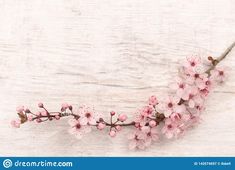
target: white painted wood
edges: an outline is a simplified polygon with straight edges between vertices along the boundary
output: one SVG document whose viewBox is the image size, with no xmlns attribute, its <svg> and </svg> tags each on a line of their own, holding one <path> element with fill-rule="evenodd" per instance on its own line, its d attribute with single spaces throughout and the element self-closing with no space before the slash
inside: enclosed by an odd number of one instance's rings
<svg viewBox="0 0 235 170">
<path fill-rule="evenodd" d="M 32 123 L 26 124 L 20 129 L 12 129 L 9 124 L 10 120 L 15 117 L 15 107 L 23 103 L 36 111 L 37 101 L 43 101 L 51 111 L 58 109 L 61 103 L 65 101 L 77 105 L 85 103 L 93 105 L 100 111 L 106 114 L 113 109 L 119 112 L 126 112 L 131 116 L 136 109 L 143 106 L 149 96 L 153 94 L 159 96 L 167 92 L 168 84 L 177 71 L 178 61 L 189 55 L 196 54 L 206 58 L 207 55 L 217 56 L 235 40 L 235 0 L 180 0 L 147 0 L 143 1 L 131 0 L 37 0 L 0 0 L 0 104 L 1 108 L 0 125 L 0 155 L 5 156 L 235 156 L 235 116 L 234 112 L 235 90 L 235 51 L 232 52 L 222 64 L 232 68 L 230 78 L 224 86 L 218 87 L 208 100 L 207 109 L 203 116 L 204 122 L 189 133 L 182 139 L 174 141 L 164 141 L 144 151 L 129 151 L 127 147 L 127 141 L 125 137 L 129 130 L 125 130 L 114 139 L 110 139 L 105 133 L 95 131 L 85 137 L 82 141 L 78 141 L 67 133 L 68 124 L 66 119 L 56 122 L 49 122 L 42 125 Z"/>
</svg>

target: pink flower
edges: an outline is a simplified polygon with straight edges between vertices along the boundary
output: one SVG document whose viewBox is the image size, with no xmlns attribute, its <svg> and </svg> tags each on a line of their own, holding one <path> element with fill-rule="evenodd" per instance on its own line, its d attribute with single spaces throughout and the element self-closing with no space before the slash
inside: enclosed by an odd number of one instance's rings
<svg viewBox="0 0 235 170">
<path fill-rule="evenodd" d="M 200 89 L 204 89 L 206 87 L 205 82 L 206 82 L 208 78 L 208 74 L 205 73 L 200 70 L 196 70 L 186 69 L 185 71 L 185 75 L 187 75 L 183 78 L 185 78 L 185 81 L 187 84 L 194 85 Z"/>
<path fill-rule="evenodd" d="M 192 86 L 187 88 L 185 93 L 182 97 L 183 100 L 188 101 L 188 104 L 190 108 L 194 108 L 196 105 L 200 105 L 204 102 L 200 95 L 199 96 L 199 92 L 197 88 Z"/>
<path fill-rule="evenodd" d="M 128 137 L 128 138 L 130 141 L 129 145 L 129 149 L 133 150 L 134 149 L 145 149 L 146 147 L 145 140 L 147 137 L 146 133 L 145 133 L 140 130 L 136 130 L 133 134 L 132 132 Z"/>
<path fill-rule="evenodd" d="M 198 66 L 201 62 L 201 58 L 196 56 L 190 56 L 192 57 L 187 57 L 187 60 L 185 64 L 184 65 L 185 67 L 189 67 L 194 68 Z"/>
<path fill-rule="evenodd" d="M 90 108 L 84 105 L 85 106 L 80 107 L 79 110 L 79 115 L 81 116 L 80 120 L 82 124 L 89 125 L 95 125 L 96 123 L 96 119 L 98 119 L 97 114 Z"/>
<path fill-rule="evenodd" d="M 92 130 L 91 129 L 90 127 L 85 125 L 80 122 L 80 120 L 72 119 L 70 119 L 69 122 L 68 122 L 71 127 L 69 130 L 69 133 L 75 135 L 75 136 L 77 139 L 81 139 L 82 138 L 84 134 L 88 133 Z"/>
<path fill-rule="evenodd" d="M 200 89 L 199 94 L 200 92 L 201 97 L 205 99 L 207 97 L 214 85 L 214 83 L 211 78 L 209 78 L 204 82 L 205 84 L 205 88 L 204 89 Z"/>
<path fill-rule="evenodd" d="M 210 73 L 211 73 L 211 79 L 217 82 L 222 83 L 224 82 L 227 77 L 227 72 L 226 74 L 227 70 L 224 68 L 220 67 L 216 67 L 213 71 L 212 69 Z"/>
<path fill-rule="evenodd" d="M 199 123 L 201 122 L 201 118 L 199 113 L 195 113 L 197 114 L 190 114 L 190 118 L 187 122 L 187 128 L 189 128 L 193 127 Z"/>
<path fill-rule="evenodd" d="M 159 136 L 158 131 L 156 127 L 152 128 L 149 128 L 149 131 L 145 134 L 147 135 L 145 141 L 145 146 L 148 147 L 149 146 L 154 142 L 159 140 Z"/>
<path fill-rule="evenodd" d="M 148 117 L 151 116 L 152 116 L 154 110 L 152 106 L 146 106 L 144 107 L 137 112 L 134 120 L 136 123 L 137 124 L 140 126 L 144 126 L 148 121 Z"/>
<path fill-rule="evenodd" d="M 20 128 L 21 121 L 19 119 L 17 120 L 12 120 L 11 123 L 12 127 L 16 128 Z"/>
<path fill-rule="evenodd" d="M 158 100 L 157 100 L 156 96 L 151 96 L 149 99 L 149 105 L 150 105 L 154 106 L 158 104 Z"/>
<path fill-rule="evenodd" d="M 182 98 L 183 94 L 184 96 L 185 90 L 186 89 L 188 85 L 180 78 L 177 78 L 175 83 L 171 84 L 170 87 L 174 90 L 176 90 L 176 95 L 180 98 Z"/>
<path fill-rule="evenodd" d="M 178 123 L 173 121 L 169 118 L 166 118 L 168 119 L 165 119 L 165 123 L 163 128 L 162 129 L 162 133 L 169 139 L 174 138 L 172 137 L 177 137 L 178 135 L 178 134 L 182 133 L 182 129 L 179 128 L 177 124 Z"/>
<path fill-rule="evenodd" d="M 168 96 L 163 102 L 159 104 L 160 106 L 159 105 L 158 109 L 163 112 L 166 117 L 170 116 L 170 114 L 172 114 L 174 112 L 184 112 L 185 108 L 185 106 L 183 105 L 178 105 L 178 104 L 180 100 L 180 98 L 176 96 Z"/>
<path fill-rule="evenodd" d="M 171 121 L 173 122 L 177 122 L 178 124 L 183 121 L 188 121 L 190 117 L 190 115 L 188 114 L 172 113 L 170 116 Z"/>
<path fill-rule="evenodd" d="M 118 116 L 118 120 L 121 120 L 119 121 L 124 122 L 126 119 L 127 121 L 127 115 L 125 114 L 121 114 Z"/>
<path fill-rule="evenodd" d="M 24 111 L 24 106 L 18 106 L 16 109 L 17 113 L 23 113 Z"/>
</svg>

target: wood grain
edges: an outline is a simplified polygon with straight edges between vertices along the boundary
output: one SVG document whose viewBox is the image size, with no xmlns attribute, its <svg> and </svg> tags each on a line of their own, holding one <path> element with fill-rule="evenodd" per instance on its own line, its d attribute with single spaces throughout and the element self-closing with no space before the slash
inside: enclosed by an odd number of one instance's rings
<svg viewBox="0 0 235 170">
<path fill-rule="evenodd" d="M 184 58 L 189 55 L 199 55 L 205 58 L 209 55 L 217 57 L 235 40 L 235 0 L 229 0 L 181 0 L 147 0 L 143 1 L 129 0 L 121 0 L 115 1 L 102 0 L 0 0 L 0 87 L 1 91 L 0 100 L 1 105 L 0 128 L 0 155 L 7 156 L 235 156 L 235 116 L 234 112 L 235 90 L 235 51 L 231 52 L 227 58 L 220 64 L 231 67 L 229 79 L 225 85 L 216 88 L 207 103 L 207 109 L 203 117 L 203 122 L 195 129 L 191 131 L 182 139 L 173 141 L 163 141 L 144 151 L 128 151 L 126 136 L 130 130 L 126 129 L 114 139 L 110 139 L 105 132 L 93 132 L 85 137 L 82 141 L 78 141 L 67 133 L 68 124 L 66 119 L 58 122 L 49 122 L 40 126 L 33 123 L 25 125 L 20 129 L 12 129 L 9 124 L 10 120 L 15 117 L 15 107 L 24 104 L 35 110 L 37 101 L 43 101 L 50 110 L 58 109 L 61 103 L 65 101 L 77 105 L 85 103 L 90 105 L 94 105 L 97 110 L 106 114 L 113 109 L 119 112 L 125 112 L 131 117 L 136 109 L 144 105 L 148 97 L 153 94 L 160 96 L 167 93 L 169 84 L 177 71 L 177 67 Z"/>
</svg>

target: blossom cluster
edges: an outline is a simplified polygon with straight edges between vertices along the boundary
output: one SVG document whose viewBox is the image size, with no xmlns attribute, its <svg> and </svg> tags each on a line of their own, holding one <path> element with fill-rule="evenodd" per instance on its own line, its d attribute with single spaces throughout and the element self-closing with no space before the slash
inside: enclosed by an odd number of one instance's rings
<svg viewBox="0 0 235 170">
<path fill-rule="evenodd" d="M 69 133 L 74 135 L 77 139 L 81 139 L 87 133 L 91 132 L 93 126 L 94 127 L 99 130 L 102 130 L 108 128 L 108 133 L 110 137 L 114 137 L 121 131 L 123 127 L 131 126 L 135 129 L 128 135 L 130 149 L 144 149 L 150 146 L 154 142 L 158 141 L 164 136 L 169 139 L 178 138 L 185 134 L 186 131 L 199 123 L 201 119 L 200 117 L 201 113 L 205 108 L 205 102 L 209 94 L 216 83 L 223 83 L 227 77 L 227 70 L 221 67 L 217 67 L 215 63 L 216 61 L 212 57 L 208 57 L 212 64 L 209 70 L 205 71 L 201 58 L 192 56 L 194 57 L 188 57 L 186 61 L 179 69 L 179 73 L 174 82 L 169 85 L 170 89 L 170 93 L 162 98 L 158 98 L 154 95 L 149 98 L 147 105 L 136 111 L 135 115 L 133 120 L 126 123 L 128 119 L 127 114 L 123 113 L 118 114 L 112 110 L 110 113 L 110 120 L 106 121 L 103 117 L 103 115 L 97 112 L 92 108 L 85 105 L 80 106 L 78 110 L 75 112 L 72 106 L 66 103 L 63 103 L 59 112 L 50 112 L 44 107 L 43 103 L 38 103 L 39 111 L 35 113 L 31 112 L 28 108 L 21 106 L 17 107 L 17 112 L 19 119 L 14 120 L 11 122 L 12 126 L 19 128 L 21 124 L 30 121 L 41 123 L 46 121 L 59 120 L 63 117 L 71 116 L 68 122 L 70 126 Z"/>
</svg>

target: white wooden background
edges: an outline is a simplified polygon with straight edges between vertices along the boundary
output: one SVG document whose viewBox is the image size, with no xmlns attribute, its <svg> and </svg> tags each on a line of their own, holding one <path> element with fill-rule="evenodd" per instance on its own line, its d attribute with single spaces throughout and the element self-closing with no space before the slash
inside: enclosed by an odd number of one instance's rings
<svg viewBox="0 0 235 170">
<path fill-rule="evenodd" d="M 97 110 L 103 112 L 108 115 L 110 110 L 127 113 L 130 117 L 136 109 L 144 105 L 148 97 L 153 94 L 159 96 L 167 92 L 168 84 L 177 72 L 178 61 L 189 55 L 196 54 L 205 57 L 209 55 L 217 57 L 235 40 L 235 0 L 110 0 L 0 0 L 0 155 L 5 156 L 230 156 L 235 156 L 235 72 L 233 68 L 235 64 L 235 49 L 222 64 L 232 67 L 230 78 L 225 85 L 217 88 L 208 101 L 202 124 L 190 132 L 182 139 L 174 141 L 163 141 L 144 151 L 128 151 L 126 135 L 129 130 L 124 130 L 114 139 L 110 139 L 106 132 L 94 132 L 86 136 L 82 141 L 78 141 L 67 133 L 68 126 L 67 119 L 56 122 L 50 122 L 40 125 L 32 123 L 26 124 L 20 129 L 12 129 L 9 124 L 10 120 L 16 117 L 15 107 L 23 103 L 36 111 L 37 101 L 43 101 L 50 110 L 59 109 L 61 103 L 65 101 L 77 105 L 85 103 L 95 106 Z"/>
</svg>

